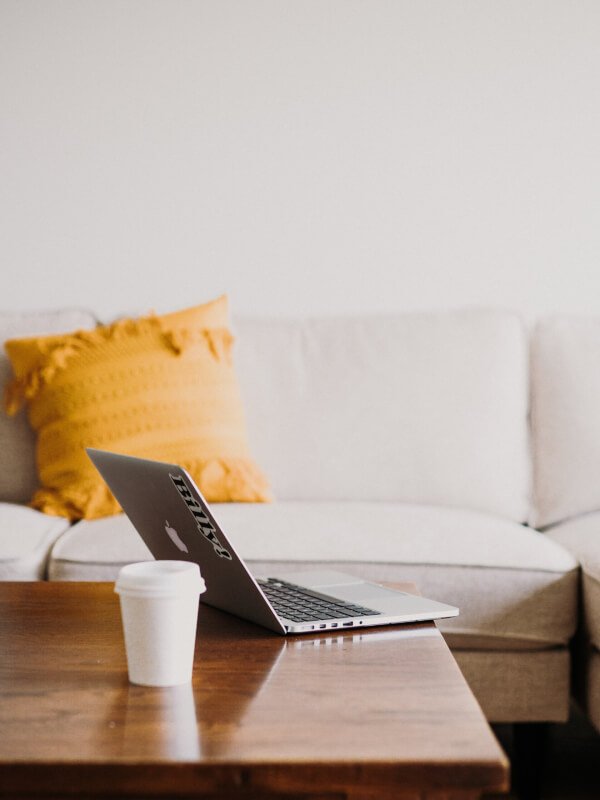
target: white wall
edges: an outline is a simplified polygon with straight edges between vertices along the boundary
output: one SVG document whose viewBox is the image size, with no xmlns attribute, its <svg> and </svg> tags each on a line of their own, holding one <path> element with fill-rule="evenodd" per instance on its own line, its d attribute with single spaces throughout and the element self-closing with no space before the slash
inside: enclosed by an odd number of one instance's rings
<svg viewBox="0 0 600 800">
<path fill-rule="evenodd" d="M 571 0 L 153 0 L 0 0 L 0 309 L 85 305 L 106 316 L 124 310 L 168 310 L 228 291 L 236 311 L 281 314 L 330 313 L 481 304 L 511 306 L 532 314 L 557 309 L 600 312 L 600 2 Z"/>
</svg>

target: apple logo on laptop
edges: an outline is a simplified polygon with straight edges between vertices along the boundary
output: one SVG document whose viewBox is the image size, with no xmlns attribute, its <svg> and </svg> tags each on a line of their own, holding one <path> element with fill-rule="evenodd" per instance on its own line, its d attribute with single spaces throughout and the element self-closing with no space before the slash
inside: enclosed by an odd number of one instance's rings
<svg viewBox="0 0 600 800">
<path fill-rule="evenodd" d="M 165 531 L 171 540 L 180 551 L 187 553 L 189 552 L 186 544 L 182 541 L 177 532 L 174 528 L 170 526 L 168 520 L 165 523 Z"/>
</svg>

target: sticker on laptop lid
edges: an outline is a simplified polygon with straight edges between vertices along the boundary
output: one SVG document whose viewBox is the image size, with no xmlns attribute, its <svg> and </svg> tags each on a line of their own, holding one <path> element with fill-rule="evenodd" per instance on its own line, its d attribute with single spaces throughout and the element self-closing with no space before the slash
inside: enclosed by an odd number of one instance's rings
<svg viewBox="0 0 600 800">
<path fill-rule="evenodd" d="M 202 508 L 193 495 L 184 479 L 180 476 L 169 473 L 172 482 L 187 506 L 195 521 L 199 531 L 211 544 L 216 554 L 221 557 L 232 561 L 232 557 L 228 550 L 222 545 L 217 536 L 215 529 Z"/>
</svg>

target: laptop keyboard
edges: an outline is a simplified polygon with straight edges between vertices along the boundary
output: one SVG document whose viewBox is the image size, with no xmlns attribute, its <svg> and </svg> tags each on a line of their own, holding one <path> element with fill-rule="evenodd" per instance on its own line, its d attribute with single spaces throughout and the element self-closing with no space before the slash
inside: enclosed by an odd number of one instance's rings
<svg viewBox="0 0 600 800">
<path fill-rule="evenodd" d="M 282 582 L 275 579 L 257 581 L 276 612 L 281 616 L 295 622 L 306 622 L 322 620 L 380 615 L 379 611 L 346 602 L 291 584 Z"/>
</svg>

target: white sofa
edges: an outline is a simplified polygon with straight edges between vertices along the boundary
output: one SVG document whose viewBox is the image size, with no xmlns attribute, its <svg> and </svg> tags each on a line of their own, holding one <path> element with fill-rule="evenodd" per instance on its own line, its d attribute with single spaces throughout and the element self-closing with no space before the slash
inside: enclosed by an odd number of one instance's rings
<svg viewBox="0 0 600 800">
<path fill-rule="evenodd" d="M 461 607 L 460 617 L 439 624 L 491 722 L 565 721 L 569 707 L 572 640 L 581 619 L 586 622 L 576 669 L 585 670 L 581 695 L 596 726 L 600 727 L 600 374 L 593 369 L 600 354 L 600 320 L 544 319 L 531 335 L 515 313 L 493 309 L 303 320 L 236 318 L 236 364 L 245 404 L 252 452 L 271 480 L 277 502 L 267 505 L 216 505 L 215 513 L 256 574 L 325 563 L 381 581 L 415 581 L 423 593 Z M 18 580 L 113 580 L 121 564 L 151 556 L 124 516 L 72 525 L 23 507 L 34 483 L 33 440 L 23 419 L 0 421 L 1 478 L 0 505 L 0 578 Z M 96 320 L 87 312 L 67 311 L 50 314 L 0 315 L 0 337 L 92 326 Z M 583 614 L 579 608 L 579 590 L 583 573 Z"/>
</svg>

